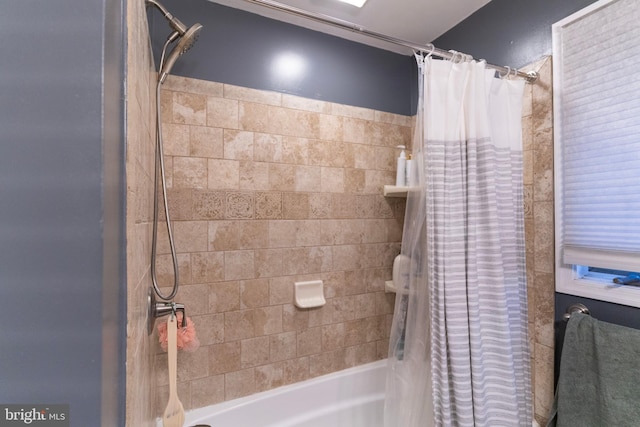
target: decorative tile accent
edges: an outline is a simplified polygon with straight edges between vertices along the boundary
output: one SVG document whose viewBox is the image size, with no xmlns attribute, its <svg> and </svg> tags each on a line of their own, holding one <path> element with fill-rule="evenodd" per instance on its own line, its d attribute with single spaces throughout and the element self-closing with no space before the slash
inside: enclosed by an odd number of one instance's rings
<svg viewBox="0 0 640 427">
<path fill-rule="evenodd" d="M 226 209 L 226 195 L 224 192 L 216 191 L 194 191 L 192 194 L 193 212 L 193 219 L 220 219 L 224 218 Z"/>
<path fill-rule="evenodd" d="M 226 195 L 226 212 L 225 217 L 228 219 L 249 219 L 253 218 L 254 210 L 254 202 L 252 193 L 244 193 L 228 192 Z"/>
<path fill-rule="evenodd" d="M 283 219 L 304 219 L 309 217 L 309 197 L 307 193 L 293 193 L 285 192 L 283 195 Z"/>
<path fill-rule="evenodd" d="M 309 200 L 310 218 L 329 218 L 332 210 L 332 206 L 331 201 L 332 199 L 331 194 L 318 193 L 314 193 L 309 195 Z"/>
<path fill-rule="evenodd" d="M 282 219 L 282 193 L 278 192 L 257 192 L 255 196 L 255 219 Z"/>
</svg>

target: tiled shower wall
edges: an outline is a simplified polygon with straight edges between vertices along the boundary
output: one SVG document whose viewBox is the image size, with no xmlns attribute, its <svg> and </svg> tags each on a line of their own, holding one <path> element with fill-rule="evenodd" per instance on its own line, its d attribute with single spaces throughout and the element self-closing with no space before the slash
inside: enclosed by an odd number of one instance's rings
<svg viewBox="0 0 640 427">
<path fill-rule="evenodd" d="M 154 401 L 152 392 L 155 388 L 154 363 L 154 346 L 147 332 L 147 294 L 150 284 L 150 246 L 153 186 L 153 173 L 155 122 L 155 75 L 152 60 L 144 1 L 127 1 L 127 29 L 128 33 L 126 97 L 126 171 L 127 193 L 126 200 L 127 310 L 126 389 L 126 425 L 140 427 L 155 425 Z"/>
<path fill-rule="evenodd" d="M 524 180 L 526 257 L 529 310 L 529 328 L 535 416 L 540 425 L 545 425 L 552 406 L 554 391 L 554 296 L 555 289 L 554 274 L 553 146 L 552 77 L 552 57 L 546 57 L 523 69 L 539 71 L 539 79 L 534 84 L 526 86 L 523 108 Z"/>
<path fill-rule="evenodd" d="M 386 357 L 394 296 L 384 292 L 384 281 L 390 279 L 393 259 L 399 253 L 405 200 L 382 197 L 382 186 L 395 182 L 396 145 L 410 145 L 412 121 L 410 117 L 206 81 L 170 76 L 162 92 L 162 117 L 170 214 L 173 222 L 181 286 L 176 301 L 183 303 L 196 326 L 201 346 L 195 353 L 178 352 L 178 391 L 185 408 L 196 408 L 284 385 Z M 294 281 L 323 279 L 327 304 L 321 308 L 301 309 L 294 305 Z M 157 414 L 166 405 L 168 389 L 166 354 L 157 346 L 156 364 L 158 375 Z M 166 292 L 173 278 L 167 240 L 163 237 L 159 245 L 159 279 Z"/>
</svg>

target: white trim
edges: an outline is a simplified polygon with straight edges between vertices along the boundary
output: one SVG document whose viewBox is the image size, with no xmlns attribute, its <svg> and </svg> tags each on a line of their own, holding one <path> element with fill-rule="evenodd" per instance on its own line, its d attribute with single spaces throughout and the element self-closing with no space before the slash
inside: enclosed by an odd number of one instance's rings
<svg viewBox="0 0 640 427">
<path fill-rule="evenodd" d="M 557 264 L 556 271 L 556 292 L 579 296 L 597 300 L 610 302 L 640 308 L 640 287 L 624 286 L 609 285 L 605 283 L 584 278 L 575 278 L 572 270 L 569 266 Z"/>
</svg>

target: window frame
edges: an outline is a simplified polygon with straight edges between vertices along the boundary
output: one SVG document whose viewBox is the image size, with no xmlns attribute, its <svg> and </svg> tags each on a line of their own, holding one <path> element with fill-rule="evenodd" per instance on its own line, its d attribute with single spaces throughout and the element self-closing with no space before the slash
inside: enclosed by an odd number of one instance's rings
<svg viewBox="0 0 640 427">
<path fill-rule="evenodd" d="M 553 74 L 554 148 L 554 184 L 555 200 L 554 204 L 555 232 L 555 288 L 557 292 L 640 308 L 640 287 L 613 284 L 610 279 L 617 276 L 600 273 L 580 277 L 577 271 L 582 267 L 563 264 L 562 219 L 563 193 L 562 188 L 562 146 L 561 131 L 562 127 L 561 102 L 561 86 L 562 61 L 554 61 Z M 599 9 L 606 8 L 609 4 L 619 0 L 600 0 L 554 24 L 552 28 L 553 58 L 559 57 L 561 51 L 560 40 L 561 31 L 564 27 L 589 14 L 596 13 Z"/>
</svg>

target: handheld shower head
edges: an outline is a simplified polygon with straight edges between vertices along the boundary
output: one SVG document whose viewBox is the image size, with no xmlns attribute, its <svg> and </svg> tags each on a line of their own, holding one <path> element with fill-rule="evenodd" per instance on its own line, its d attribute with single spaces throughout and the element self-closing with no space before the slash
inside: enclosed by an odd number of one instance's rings
<svg viewBox="0 0 640 427">
<path fill-rule="evenodd" d="M 168 56 L 161 69 L 159 79 L 160 83 L 163 83 L 175 63 L 179 57 L 190 49 L 194 45 L 197 40 L 199 33 L 203 26 L 197 22 L 184 32 L 179 39 L 176 45 Z"/>
<path fill-rule="evenodd" d="M 162 4 L 155 0 L 145 0 L 146 4 L 157 8 L 164 16 L 168 20 L 169 24 L 173 30 L 168 37 L 163 48 L 158 81 L 162 84 L 173 66 L 179 57 L 190 49 L 197 40 L 199 33 L 203 26 L 197 23 L 188 28 L 177 18 L 172 15 Z M 164 57 L 167 46 L 177 40 L 179 41 L 170 53 L 164 62 Z"/>
</svg>

